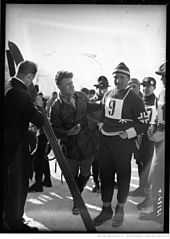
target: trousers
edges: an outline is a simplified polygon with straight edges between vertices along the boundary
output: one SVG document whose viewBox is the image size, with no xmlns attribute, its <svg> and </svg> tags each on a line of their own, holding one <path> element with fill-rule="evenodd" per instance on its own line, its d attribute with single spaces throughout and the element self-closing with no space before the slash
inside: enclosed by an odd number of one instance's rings
<svg viewBox="0 0 170 239">
<path fill-rule="evenodd" d="M 114 184 L 113 184 L 115 176 L 115 172 L 117 175 L 117 186 L 118 188 L 117 199 L 119 203 L 125 203 L 128 195 L 130 183 L 131 173 L 131 162 L 132 154 L 134 150 L 134 141 L 130 139 L 122 139 L 118 136 L 108 136 L 100 135 L 99 156 L 99 164 L 101 184 L 101 197 L 103 202 L 111 202 L 112 200 L 114 189 Z"/>
<path fill-rule="evenodd" d="M 154 142 L 150 141 L 147 136 L 148 135 L 144 135 L 142 138 L 142 140 L 139 151 L 136 153 L 135 158 L 136 156 L 136 161 L 138 166 L 139 180 L 139 184 L 143 189 L 147 189 L 149 188 L 149 184 L 148 179 L 150 169 L 153 157 L 154 151 Z"/>
<path fill-rule="evenodd" d="M 155 143 L 156 153 L 153 159 L 150 170 L 149 175 L 149 181 L 151 185 L 151 189 L 153 205 L 154 210 L 159 212 L 162 216 L 163 218 L 164 200 L 164 188 L 165 164 L 165 141 L 163 141 L 159 143 Z"/>
<path fill-rule="evenodd" d="M 15 154 L 11 155 L 6 152 L 5 154 L 5 158 L 12 157 L 11 163 L 6 167 L 5 181 L 6 183 L 4 197 L 5 195 L 4 206 L 4 217 L 5 221 L 9 226 L 14 227 L 21 222 L 24 212 L 24 207 L 27 195 L 28 190 L 29 178 L 29 159 L 28 149 L 26 145 L 21 143 L 16 150 Z"/>
<path fill-rule="evenodd" d="M 42 184 L 43 174 L 47 180 L 47 177 L 49 180 L 50 176 L 50 172 L 49 161 L 46 159 L 45 154 L 46 154 L 45 150 L 47 142 L 47 139 L 45 135 L 44 134 L 40 134 L 38 137 L 38 146 L 34 156 L 34 166 L 35 176 L 35 180 L 37 184 Z"/>
</svg>

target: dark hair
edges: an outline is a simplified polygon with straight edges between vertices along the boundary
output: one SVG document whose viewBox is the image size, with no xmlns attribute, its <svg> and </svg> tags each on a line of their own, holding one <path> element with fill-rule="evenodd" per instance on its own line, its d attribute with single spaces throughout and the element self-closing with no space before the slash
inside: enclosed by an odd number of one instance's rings
<svg viewBox="0 0 170 239">
<path fill-rule="evenodd" d="M 53 90 L 52 95 L 58 95 L 58 94 L 55 90 L 54 92 Z"/>
<path fill-rule="evenodd" d="M 72 78 L 73 77 L 73 73 L 72 72 L 64 71 L 58 71 L 55 77 L 55 81 L 57 86 L 60 85 L 61 81 L 65 78 Z"/>
<path fill-rule="evenodd" d="M 98 77 L 98 82 L 103 81 L 108 82 L 108 80 L 106 76 L 102 75 Z"/>
<path fill-rule="evenodd" d="M 37 93 L 39 92 L 39 85 L 35 84 L 37 85 L 34 86 Z"/>
<path fill-rule="evenodd" d="M 81 91 L 82 92 L 86 94 L 89 94 L 89 90 L 86 88 L 82 88 Z"/>
<path fill-rule="evenodd" d="M 95 90 L 94 89 L 90 89 L 92 90 L 89 90 L 90 95 L 91 94 L 95 94 Z"/>
<path fill-rule="evenodd" d="M 23 74 L 25 75 L 31 73 L 34 75 L 36 74 L 38 69 L 37 70 L 37 66 L 34 62 L 28 61 L 22 61 L 18 66 L 17 70 L 17 74 Z"/>
</svg>

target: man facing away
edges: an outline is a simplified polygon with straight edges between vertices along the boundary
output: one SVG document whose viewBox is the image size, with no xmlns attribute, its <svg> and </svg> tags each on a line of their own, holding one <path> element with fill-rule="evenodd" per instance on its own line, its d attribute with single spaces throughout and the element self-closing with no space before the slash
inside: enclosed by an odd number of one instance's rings
<svg viewBox="0 0 170 239">
<path fill-rule="evenodd" d="M 10 89 L 6 92 L 5 99 L 5 131 L 4 135 L 5 147 L 4 153 L 5 173 L 5 181 L 6 185 L 5 187 L 4 214 L 4 223 L 6 227 L 9 231 L 17 232 L 20 231 L 24 232 L 31 231 L 35 231 L 24 223 L 23 215 L 24 211 L 24 207 L 27 195 L 29 180 L 29 170 L 30 158 L 29 151 L 28 128 L 30 122 L 34 124 L 38 127 L 41 127 L 43 124 L 43 117 L 39 111 L 35 107 L 31 98 L 28 88 L 31 84 L 37 72 L 37 68 L 36 64 L 30 61 L 22 61 L 18 66 L 16 74 L 10 81 Z"/>
</svg>

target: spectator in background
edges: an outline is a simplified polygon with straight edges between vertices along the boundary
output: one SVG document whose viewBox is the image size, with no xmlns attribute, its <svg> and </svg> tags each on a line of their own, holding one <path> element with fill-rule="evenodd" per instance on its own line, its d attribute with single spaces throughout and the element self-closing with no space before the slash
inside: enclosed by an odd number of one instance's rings
<svg viewBox="0 0 170 239">
<path fill-rule="evenodd" d="M 42 106 L 45 110 L 47 100 L 44 96 L 42 92 L 39 92 L 37 96 L 38 97 L 40 97 L 42 101 Z"/>
<path fill-rule="evenodd" d="M 134 90 L 134 91 L 138 96 L 142 98 L 143 96 L 142 92 L 140 90 L 140 81 L 136 78 L 131 78 L 128 84 L 131 89 Z"/>
<path fill-rule="evenodd" d="M 30 87 L 29 89 L 31 96 L 32 94 L 33 101 L 35 105 L 41 105 L 42 108 L 43 106 L 43 101 L 42 96 L 39 92 L 39 85 L 36 84 L 33 89 L 33 87 Z"/>
<path fill-rule="evenodd" d="M 52 187 L 52 185 L 50 173 L 50 167 L 48 159 L 46 150 L 47 148 L 47 143 L 48 143 L 46 135 L 44 133 L 42 128 L 37 131 L 38 144 L 37 142 L 37 148 L 34 154 L 33 155 L 33 167 L 35 174 L 35 183 L 29 187 L 29 192 L 42 192 L 43 190 L 43 186 L 48 187 Z M 43 108 L 45 109 L 46 106 L 45 103 L 46 102 L 43 96 L 43 93 L 38 93 L 38 91 L 37 92 L 37 96 L 35 100 L 35 105 L 39 104 Z M 37 89 L 38 90 L 40 88 L 36 87 Z"/>
<path fill-rule="evenodd" d="M 82 92 L 87 96 L 88 99 L 89 97 L 89 90 L 86 88 L 82 88 L 81 91 Z"/>
<path fill-rule="evenodd" d="M 108 90 L 109 84 L 108 79 L 103 75 L 99 76 L 99 77 L 97 81 L 98 81 L 98 84 L 93 85 L 97 88 L 95 89 L 98 90 L 97 95 L 97 100 L 102 100 L 102 99 L 104 95 Z"/>
<path fill-rule="evenodd" d="M 143 99 L 143 95 L 141 91 L 140 90 L 140 81 L 136 78 L 131 78 L 129 82 L 128 81 L 128 86 L 141 98 Z M 135 141 L 136 147 L 134 149 L 134 159 L 136 159 L 137 161 L 139 150 L 140 150 L 140 146 L 142 141 L 142 134 L 137 136 Z"/>
<path fill-rule="evenodd" d="M 99 131 L 101 116 L 101 110 L 97 112 L 95 112 L 89 115 L 89 120 L 91 128 L 93 128 L 96 141 L 96 150 L 94 156 L 94 160 L 92 164 L 92 173 L 94 184 L 92 190 L 92 192 L 100 192 L 100 179 L 99 164 L 98 160 L 99 154 L 98 156 L 99 144 Z M 98 84 L 93 85 L 96 87 L 97 91 L 97 97 L 92 96 L 94 97 L 90 100 L 92 101 L 95 102 L 100 102 L 101 104 L 104 95 L 108 90 L 109 84 L 107 78 L 103 75 L 97 79 Z M 116 184 L 115 180 L 112 184 Z"/>
<path fill-rule="evenodd" d="M 89 92 L 89 98 L 92 102 L 96 93 L 94 89 L 90 89 Z"/>
<path fill-rule="evenodd" d="M 53 93 L 52 91 L 52 96 L 48 99 L 46 105 L 46 109 L 47 117 L 51 116 L 50 115 L 52 104 L 54 103 L 58 96 L 58 94 L 55 90 Z"/>
</svg>

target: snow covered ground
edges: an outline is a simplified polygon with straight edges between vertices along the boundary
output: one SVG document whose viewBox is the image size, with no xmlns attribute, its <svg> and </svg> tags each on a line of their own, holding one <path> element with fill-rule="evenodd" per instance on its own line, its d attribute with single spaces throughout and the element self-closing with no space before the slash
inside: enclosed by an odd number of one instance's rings
<svg viewBox="0 0 170 239">
<path fill-rule="evenodd" d="M 30 220 L 30 224 L 36 226 L 43 232 L 86 232 L 86 230 L 80 215 L 76 216 L 72 214 L 72 197 L 70 193 L 67 185 L 64 179 L 62 184 L 61 179 L 61 172 L 59 167 L 57 164 L 57 169 L 55 173 L 55 160 L 51 160 L 50 163 L 51 174 L 52 176 L 53 187 L 50 188 L 44 187 L 44 191 L 41 193 L 29 193 L 27 199 L 25 207 L 25 214 Z M 111 220 L 107 221 L 102 225 L 96 228 L 97 232 L 101 232 L 110 233 L 118 232 L 122 233 L 125 232 L 129 233 L 134 232 L 136 233 L 141 232 L 145 233 L 150 232 L 163 232 L 163 227 L 159 223 L 152 221 L 147 221 L 139 220 L 140 212 L 137 210 L 136 205 L 143 200 L 143 197 L 129 197 L 125 207 L 125 217 L 123 225 L 117 228 L 112 227 Z M 99 214 L 102 205 L 100 195 L 99 193 L 95 193 L 91 192 L 93 183 L 91 176 L 82 196 L 92 219 Z M 135 189 L 138 185 L 139 180 L 138 177 L 138 173 L 135 161 L 133 159 L 132 164 L 131 189 Z M 112 203 L 112 206 L 114 210 L 116 203 L 116 198 L 117 190 L 115 190 Z"/>
</svg>

